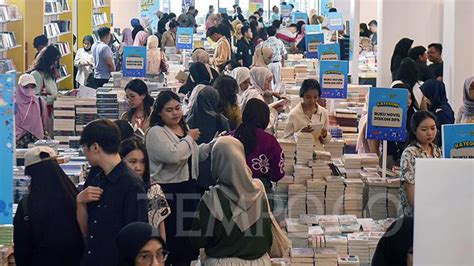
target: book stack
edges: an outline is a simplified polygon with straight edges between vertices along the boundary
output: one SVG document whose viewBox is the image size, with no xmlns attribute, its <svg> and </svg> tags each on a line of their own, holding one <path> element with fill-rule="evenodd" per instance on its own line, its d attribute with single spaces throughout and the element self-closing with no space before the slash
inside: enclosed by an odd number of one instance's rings
<svg viewBox="0 0 474 266">
<path fill-rule="evenodd" d="M 371 264 L 374 254 L 375 254 L 378 243 L 383 236 L 384 234 L 384 232 L 370 232 L 369 235 L 369 254 L 370 262 Z"/>
<path fill-rule="evenodd" d="M 302 165 L 295 165 L 294 168 L 294 183 L 297 184 L 301 184 L 306 185 L 307 180 L 311 180 L 313 171 L 310 167 Z"/>
<path fill-rule="evenodd" d="M 393 218 L 398 217 L 398 209 L 400 205 L 400 198 L 399 194 L 400 184 L 400 179 L 398 178 L 391 178 L 387 180 L 387 216 Z"/>
<path fill-rule="evenodd" d="M 340 226 L 338 216 L 334 215 L 327 215 L 323 216 L 320 216 L 319 219 L 318 224 L 323 228 L 325 235 L 339 235 L 342 233 L 340 229 Z"/>
<path fill-rule="evenodd" d="M 330 142 L 324 145 L 324 149 L 328 152 L 330 152 L 331 156 L 333 159 L 342 158 L 344 152 L 344 148 L 345 142 L 343 139 L 338 139 L 332 138 Z"/>
<path fill-rule="evenodd" d="M 325 194 L 326 184 L 325 180 L 321 179 L 314 179 L 312 180 L 307 180 L 307 203 L 306 201 L 307 207 L 307 214 L 325 214 Z"/>
<path fill-rule="evenodd" d="M 291 265 L 308 266 L 313 266 L 314 264 L 314 252 L 312 248 L 292 248 L 290 253 L 291 259 Z"/>
<path fill-rule="evenodd" d="M 299 219 L 289 218 L 288 218 L 285 220 L 287 228 L 286 226 L 286 228 L 288 233 L 288 237 L 291 239 L 308 239 L 308 225 L 304 224 L 300 224 Z"/>
<path fill-rule="evenodd" d="M 341 128 L 337 127 L 332 127 L 328 129 L 331 134 L 332 138 L 338 139 L 342 139 L 343 137 L 343 130 Z"/>
<path fill-rule="evenodd" d="M 361 227 L 359 223 L 358 222 L 357 217 L 354 215 L 340 215 L 342 216 L 338 216 L 339 221 L 342 234 L 343 233 L 352 233 L 359 232 Z"/>
<path fill-rule="evenodd" d="M 60 33 L 66 33 L 71 31 L 71 21 L 69 20 L 56 20 L 51 22 L 57 24 L 59 29 Z"/>
<path fill-rule="evenodd" d="M 76 101 L 75 109 L 76 115 L 75 124 L 76 126 L 75 131 L 76 129 L 76 134 L 79 135 L 82 133 L 84 127 L 90 122 L 96 119 L 97 109 L 96 104 L 96 100 L 92 98 L 88 99 L 83 98 L 83 99 Z"/>
<path fill-rule="evenodd" d="M 365 168 L 377 168 L 379 164 L 379 159 L 376 153 L 363 153 L 361 155 L 360 153 L 362 167 Z"/>
<path fill-rule="evenodd" d="M 331 153 L 327 151 L 314 151 L 315 160 L 320 161 L 331 161 Z"/>
<path fill-rule="evenodd" d="M 0 32 L 0 49 L 7 49 L 13 47 L 17 45 L 15 34 L 14 32 Z"/>
<path fill-rule="evenodd" d="M 293 67 L 283 67 L 281 68 L 281 72 L 282 82 L 285 83 L 294 83 L 295 81 L 295 71 Z"/>
<path fill-rule="evenodd" d="M 368 203 L 367 205 L 370 216 L 375 219 L 383 219 L 387 218 L 387 184 L 386 179 L 382 178 L 368 178 L 367 183 L 369 192 L 368 193 Z"/>
<path fill-rule="evenodd" d="M 346 109 L 338 109 L 335 111 L 335 115 L 336 121 L 339 126 L 343 131 L 345 133 L 357 133 L 358 131 L 358 116 L 357 112 Z"/>
<path fill-rule="evenodd" d="M 344 198 L 344 179 L 340 176 L 325 176 L 326 184 L 326 196 L 325 200 L 326 204 L 326 209 L 325 213 L 328 214 L 338 215 L 343 214 Z"/>
<path fill-rule="evenodd" d="M 105 24 L 108 23 L 107 15 L 104 11 L 104 13 L 94 13 L 92 19 L 93 17 L 93 23 L 94 27 L 100 26 Z"/>
<path fill-rule="evenodd" d="M 352 169 L 348 168 L 350 169 L 345 169 L 345 177 L 348 179 L 361 179 L 361 175 L 362 171 L 361 169 Z"/>
<path fill-rule="evenodd" d="M 305 165 L 307 166 L 309 162 L 313 160 L 313 153 L 314 139 L 312 133 L 307 133 L 299 132 L 295 134 L 296 142 L 296 163 L 300 165 Z"/>
<path fill-rule="evenodd" d="M 303 64 L 298 64 L 294 66 L 294 70 L 295 74 L 296 75 L 300 74 L 307 75 L 308 71 L 308 66 Z"/>
<path fill-rule="evenodd" d="M 325 239 L 326 247 L 329 248 L 334 248 L 340 257 L 341 256 L 346 256 L 348 255 L 348 251 L 347 249 L 348 245 L 348 241 L 346 236 L 338 235 L 334 235 L 336 236 L 326 236 Z"/>
<path fill-rule="evenodd" d="M 351 234 L 348 234 L 348 248 L 349 254 L 358 256 L 360 261 L 360 263 L 366 264 L 370 262 L 369 242 L 369 238 L 367 233 L 355 233 Z"/>
<path fill-rule="evenodd" d="M 108 119 L 114 120 L 119 119 L 119 114 L 118 109 L 119 107 L 117 97 L 117 93 L 108 89 L 104 89 L 99 88 L 97 91 L 96 97 L 97 113 L 98 118 L 103 119 L 103 118 Z"/>
<path fill-rule="evenodd" d="M 306 224 L 310 226 L 313 225 L 317 225 L 319 224 L 319 220 L 321 216 L 322 215 L 308 214 L 301 214 L 299 218 L 299 223 Z"/>
<path fill-rule="evenodd" d="M 309 230 L 308 245 L 309 247 L 314 248 L 325 248 L 326 246 L 325 238 L 324 234 L 324 230 L 319 226 L 312 226 L 307 230 Z"/>
<path fill-rule="evenodd" d="M 350 215 L 354 215 L 358 217 L 362 217 L 363 205 L 363 200 L 364 184 L 362 180 L 358 179 L 345 179 L 344 182 L 345 186 L 344 199 L 344 213 Z"/>
<path fill-rule="evenodd" d="M 338 256 L 338 255 L 337 251 L 333 248 L 318 248 L 316 249 L 315 250 L 315 265 L 322 266 L 337 266 Z"/>
<path fill-rule="evenodd" d="M 13 244 L 13 225 L 9 224 L 3 224 L 1 225 L 0 226 L 0 246 L 12 246 Z"/>
<path fill-rule="evenodd" d="M 61 54 L 61 56 L 63 56 L 67 55 L 71 53 L 71 50 L 68 42 L 58 42 L 53 44 L 60 52 Z"/>
<path fill-rule="evenodd" d="M 295 156 L 296 148 L 296 142 L 286 139 L 278 139 L 278 141 L 283 151 L 284 157 L 285 158 L 284 169 L 286 175 L 293 175 L 294 171 Z"/>
<path fill-rule="evenodd" d="M 362 165 L 362 160 L 359 154 L 345 154 L 344 157 L 344 167 L 347 169 L 361 169 Z"/>
<path fill-rule="evenodd" d="M 317 160 L 310 162 L 310 164 L 312 167 L 313 179 L 324 179 L 324 177 L 332 174 L 332 171 L 330 167 L 328 161 L 329 163 L 330 159 L 327 161 Z"/>
<path fill-rule="evenodd" d="M 305 185 L 297 184 L 291 184 L 288 188 L 288 217 L 293 218 L 299 218 L 301 214 L 306 214 L 306 187 Z"/>
<path fill-rule="evenodd" d="M 350 255 L 349 256 L 339 257 L 338 260 L 338 266 L 343 266 L 347 265 L 352 266 L 360 266 L 360 262 L 358 256 Z"/>
<path fill-rule="evenodd" d="M 270 258 L 271 264 L 271 266 L 287 266 L 291 265 L 291 259 L 289 258 Z"/>
<path fill-rule="evenodd" d="M 357 221 L 361 226 L 364 232 L 385 232 L 384 227 L 379 224 L 375 222 L 372 218 L 359 218 L 361 219 L 357 219 Z"/>
<path fill-rule="evenodd" d="M 58 96 L 53 106 L 53 131 L 54 139 L 58 141 L 61 147 L 69 147 L 69 137 L 75 135 L 75 105 L 76 97 L 68 96 Z"/>
</svg>

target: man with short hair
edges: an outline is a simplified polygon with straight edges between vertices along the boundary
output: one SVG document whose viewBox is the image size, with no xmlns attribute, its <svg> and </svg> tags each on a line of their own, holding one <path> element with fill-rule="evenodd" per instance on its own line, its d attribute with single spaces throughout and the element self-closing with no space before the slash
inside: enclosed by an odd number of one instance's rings
<svg viewBox="0 0 474 266">
<path fill-rule="evenodd" d="M 101 87 L 108 82 L 111 76 L 111 72 L 115 71 L 115 67 L 113 57 L 113 53 L 109 45 L 111 38 L 110 28 L 106 27 L 100 27 L 97 32 L 99 36 L 99 41 L 94 43 L 91 49 L 95 64 L 94 69 L 94 82 L 93 87 L 97 89 Z"/>
<path fill-rule="evenodd" d="M 225 36 L 221 33 L 217 27 L 213 26 L 214 27 L 209 28 L 207 32 L 207 37 L 211 38 L 214 42 L 217 42 L 217 46 L 215 50 L 213 62 L 215 67 L 218 69 L 221 69 L 222 65 L 231 59 L 231 46 L 229 42 Z"/>
<path fill-rule="evenodd" d="M 277 30 L 273 25 L 267 28 L 268 39 L 261 44 L 262 47 L 268 47 L 273 49 L 272 63 L 270 63 L 268 67 L 272 71 L 273 75 L 272 86 L 274 92 L 283 93 L 281 74 L 281 67 L 284 66 L 285 61 L 287 54 L 288 54 L 283 42 L 280 39 L 276 38 Z"/>
<path fill-rule="evenodd" d="M 377 45 L 377 36 L 378 24 L 376 20 L 373 20 L 369 22 L 369 28 L 372 33 L 371 39 L 372 43 L 373 46 Z"/>
<path fill-rule="evenodd" d="M 81 262 L 81 266 L 113 266 L 118 265 L 118 252 L 115 240 L 117 235 L 125 225 L 137 221 L 148 222 L 147 211 L 146 188 L 141 178 L 122 161 L 118 152 L 120 144 L 120 130 L 111 120 L 104 119 L 91 122 L 84 128 L 80 140 L 81 149 L 92 167 L 100 167 L 100 174 L 88 177 L 84 185 L 84 190 L 77 195 L 77 220 L 86 243 L 85 253 Z"/>
<path fill-rule="evenodd" d="M 410 48 L 408 52 L 408 57 L 412 58 L 416 63 L 420 74 L 420 79 L 421 81 L 425 81 L 430 79 L 434 79 L 434 77 L 430 71 L 427 65 L 427 59 L 426 48 L 422 46 L 415 46 L 417 47 Z"/>
<path fill-rule="evenodd" d="M 207 20 L 209 16 L 214 14 L 215 10 L 213 5 L 209 5 L 209 10 L 207 14 L 206 15 L 206 20 Z"/>
<path fill-rule="evenodd" d="M 242 38 L 238 41 L 237 42 L 236 47 L 237 45 L 237 53 L 236 58 L 240 63 L 243 66 L 249 68 L 252 64 L 253 57 L 254 51 L 254 47 L 251 41 L 253 37 L 253 33 L 248 25 L 244 25 L 241 29 Z"/>
<path fill-rule="evenodd" d="M 428 67 L 433 76 L 438 80 L 443 81 L 443 66 L 442 51 L 443 49 L 442 44 L 438 43 L 433 43 L 428 46 L 428 50 L 427 55 L 430 62 L 433 62 Z"/>
<path fill-rule="evenodd" d="M 44 48 L 49 45 L 49 41 L 46 35 L 42 34 L 43 35 L 36 36 L 33 41 L 33 45 L 34 47 L 37 51 L 36 55 L 35 53 L 35 58 L 36 58 L 40 51 Z"/>
</svg>

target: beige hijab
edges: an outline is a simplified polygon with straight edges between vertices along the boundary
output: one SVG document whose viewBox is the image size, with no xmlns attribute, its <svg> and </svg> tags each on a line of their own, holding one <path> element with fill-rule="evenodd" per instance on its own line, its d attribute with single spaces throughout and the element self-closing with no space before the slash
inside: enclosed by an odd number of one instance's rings
<svg viewBox="0 0 474 266">
<path fill-rule="evenodd" d="M 262 214 L 262 200 L 263 192 L 252 182 L 252 173 L 247 165 L 243 146 L 240 141 L 235 138 L 228 136 L 218 138 L 212 150 L 212 172 L 213 178 L 217 180 L 217 185 L 213 186 L 203 195 L 202 200 L 216 219 L 222 222 L 225 217 L 217 192 L 218 190 L 230 202 L 230 206 L 232 213 L 232 221 L 234 221 L 242 232 L 248 229 L 259 220 Z"/>
<path fill-rule="evenodd" d="M 207 65 L 210 64 L 210 60 L 209 55 L 205 50 L 201 49 L 197 49 L 193 52 L 192 57 L 192 61 L 195 62 L 200 62 Z"/>
<path fill-rule="evenodd" d="M 268 47 L 260 47 L 255 50 L 253 58 L 253 66 L 256 67 L 267 67 L 271 62 L 272 64 L 273 50 L 273 49 Z"/>
<path fill-rule="evenodd" d="M 160 67 L 162 58 L 162 54 L 161 53 L 160 48 L 158 48 L 159 41 L 157 37 L 158 36 L 152 35 L 148 37 L 147 42 L 147 66 L 146 64 L 147 69 L 146 73 L 149 74 L 159 74 L 160 72 Z"/>
</svg>

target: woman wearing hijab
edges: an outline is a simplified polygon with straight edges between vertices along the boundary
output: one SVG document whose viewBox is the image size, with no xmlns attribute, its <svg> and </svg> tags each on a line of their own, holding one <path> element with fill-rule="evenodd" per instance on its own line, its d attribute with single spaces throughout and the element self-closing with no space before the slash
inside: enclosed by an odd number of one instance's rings
<svg viewBox="0 0 474 266">
<path fill-rule="evenodd" d="M 404 217 L 393 222 L 379 242 L 376 249 L 372 262 L 372 266 L 388 266 L 411 265 L 408 262 L 413 254 L 414 222 L 414 217 Z"/>
<path fill-rule="evenodd" d="M 160 36 L 164 34 L 166 31 L 166 24 L 170 21 L 168 13 L 164 13 L 162 18 L 158 21 L 157 29 Z"/>
<path fill-rule="evenodd" d="M 420 89 L 420 87 L 423 83 L 420 77 L 420 73 L 417 68 L 416 63 L 413 59 L 407 57 L 402 60 L 395 76 L 395 81 L 392 83 L 403 83 L 408 84 L 411 91 L 414 97 L 414 105 L 416 109 L 426 109 L 423 102 L 423 94 Z"/>
<path fill-rule="evenodd" d="M 253 58 L 253 63 L 252 67 L 268 67 L 269 64 L 272 63 L 273 53 L 273 49 L 269 47 L 260 47 L 255 50 Z"/>
<path fill-rule="evenodd" d="M 94 41 L 93 37 L 89 35 L 85 35 L 83 39 L 83 48 L 80 48 L 77 52 L 74 61 L 74 66 L 78 68 L 77 76 L 76 77 L 76 81 L 82 86 L 87 86 L 88 80 L 90 75 L 93 74 L 94 59 L 91 50 L 92 44 L 93 46 Z"/>
<path fill-rule="evenodd" d="M 219 25 L 221 21 L 221 18 L 219 14 L 211 14 L 207 19 L 205 23 L 205 28 L 206 30 L 212 27 Z"/>
<path fill-rule="evenodd" d="M 210 70 L 212 75 L 211 76 L 211 80 L 214 80 L 220 74 L 215 69 L 211 67 L 210 62 L 209 54 L 202 48 L 197 48 L 193 51 L 192 56 L 192 60 L 194 63 L 199 62 L 200 62 L 206 65 Z"/>
<path fill-rule="evenodd" d="M 392 80 L 396 80 L 396 77 L 395 77 L 402 60 L 408 56 L 408 52 L 411 47 L 413 43 L 413 40 L 407 38 L 403 38 L 396 44 L 391 60 L 391 65 L 390 69 L 392 74 Z"/>
<path fill-rule="evenodd" d="M 146 46 L 148 37 L 150 36 L 147 32 L 143 31 L 139 31 L 141 32 L 138 32 L 134 40 L 133 46 Z"/>
<path fill-rule="evenodd" d="M 144 31 L 144 29 L 142 25 L 140 24 L 140 20 L 136 18 L 133 18 L 131 21 L 131 25 L 133 29 L 132 32 L 132 39 L 135 40 L 136 36 L 140 31 Z"/>
<path fill-rule="evenodd" d="M 48 128 L 48 119 L 46 102 L 39 97 L 35 95 L 36 82 L 33 76 L 29 74 L 23 74 L 19 79 L 19 80 L 15 96 L 15 118 L 16 148 L 27 148 L 29 143 L 33 143 L 44 138 L 46 129 Z"/>
<path fill-rule="evenodd" d="M 238 91 L 238 96 L 239 96 L 250 87 L 251 84 L 250 79 L 250 72 L 248 68 L 244 67 L 237 67 L 239 68 L 235 68 L 232 72 L 232 76 L 237 82 L 239 88 Z M 240 101 L 241 100 L 237 101 L 240 102 Z"/>
<path fill-rule="evenodd" d="M 462 123 L 474 123 L 474 77 L 467 78 L 464 84 L 463 99 L 463 104 L 459 111 L 456 121 L 457 124 Z"/>
<path fill-rule="evenodd" d="M 259 180 L 252 179 L 252 171 L 247 167 L 244 148 L 240 141 L 230 136 L 218 138 L 212 150 L 212 174 L 217 184 L 204 194 L 198 206 L 192 228 L 191 244 L 197 248 L 204 248 L 207 258 L 203 264 L 208 265 L 259 265 L 268 266 L 272 264 L 268 255 L 273 241 L 268 207 L 265 198 L 265 193 L 258 188 Z"/>
<path fill-rule="evenodd" d="M 441 132 L 442 125 L 447 124 L 454 124 L 455 120 L 454 116 L 454 112 L 448 102 L 444 83 L 440 81 L 436 80 L 428 80 L 421 86 L 421 90 L 425 98 L 426 104 L 428 110 L 435 115 L 437 123 L 438 132 Z M 442 139 L 439 135 L 436 143 L 440 148 L 442 145 Z"/>
<path fill-rule="evenodd" d="M 217 90 L 210 86 L 205 86 L 198 94 L 195 102 L 186 120 L 186 122 L 190 128 L 196 128 L 200 130 L 201 134 L 196 142 L 198 145 L 211 142 L 215 136 L 220 134 L 220 133 L 229 131 L 229 126 L 227 118 L 217 111 L 219 102 L 219 94 Z M 199 172 L 198 183 L 201 196 L 211 186 L 215 185 L 215 180 L 212 179 L 211 174 L 211 160 L 209 158 L 199 164 Z"/>
<path fill-rule="evenodd" d="M 55 150 L 43 146 L 29 149 L 25 156 L 25 175 L 30 176 L 31 180 L 29 188 L 29 194 L 21 200 L 14 218 L 14 249 L 17 266 L 30 265 L 48 265 L 55 266 L 72 265 L 79 265 L 83 252 L 84 244 L 81 232 L 76 217 L 76 197 L 78 193 L 75 186 L 57 163 Z"/>
<path fill-rule="evenodd" d="M 163 239 L 157 234 L 157 230 L 149 224 L 141 222 L 134 222 L 124 227 L 119 233 L 116 241 L 120 256 L 118 266 L 147 266 L 151 265 L 156 266 L 164 266 L 169 253 L 166 249 L 166 245 Z"/>
<path fill-rule="evenodd" d="M 196 86 L 201 84 L 204 85 L 208 85 L 210 84 L 212 79 L 211 77 L 212 75 L 211 68 L 203 63 L 199 62 L 192 64 L 190 68 L 189 69 L 189 75 L 187 80 L 186 83 L 181 86 L 179 90 L 179 93 L 185 94 L 189 94 Z"/>
<path fill-rule="evenodd" d="M 161 73 L 163 68 L 163 70 L 166 70 L 163 72 L 167 72 L 167 63 L 166 57 L 163 52 L 162 53 L 159 47 L 158 48 L 159 42 L 158 37 L 154 35 L 152 35 L 148 37 L 147 42 L 147 61 L 146 68 L 147 66 L 146 74 L 151 76 L 155 76 Z"/>
<path fill-rule="evenodd" d="M 122 32 L 122 45 L 125 46 L 132 46 L 133 44 L 132 30 L 129 28 L 125 28 Z"/>
</svg>

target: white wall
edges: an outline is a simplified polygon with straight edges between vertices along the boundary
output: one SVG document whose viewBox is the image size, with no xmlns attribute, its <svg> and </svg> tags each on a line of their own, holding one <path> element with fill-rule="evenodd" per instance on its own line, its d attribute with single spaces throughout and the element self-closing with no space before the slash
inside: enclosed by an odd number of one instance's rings
<svg viewBox="0 0 474 266">
<path fill-rule="evenodd" d="M 443 38 L 443 6 L 444 0 L 406 0 L 402 1 L 398 0 L 378 0 L 378 8 L 379 28 L 378 41 L 378 53 L 377 86 L 388 87 L 391 83 L 390 61 L 395 45 L 401 38 L 406 37 L 414 40 L 414 46 L 419 45 L 426 46 L 434 42 L 442 42 Z"/>
<path fill-rule="evenodd" d="M 130 21 L 133 18 L 140 18 L 141 2 L 140 0 L 111 0 L 111 11 L 113 15 L 114 28 L 118 28 L 122 29 L 126 27 L 131 28 Z"/>
<path fill-rule="evenodd" d="M 371 20 L 375 20 L 374 19 L 378 21 L 377 16 L 377 0 L 359 0 L 360 6 L 360 22 L 368 24 Z"/>
<path fill-rule="evenodd" d="M 350 20 L 351 11 L 350 0 L 334 0 L 334 7 L 337 8 L 338 11 L 343 13 L 344 21 Z"/>
</svg>

